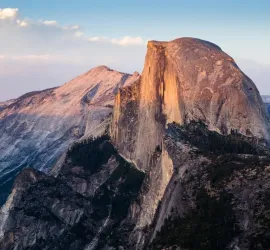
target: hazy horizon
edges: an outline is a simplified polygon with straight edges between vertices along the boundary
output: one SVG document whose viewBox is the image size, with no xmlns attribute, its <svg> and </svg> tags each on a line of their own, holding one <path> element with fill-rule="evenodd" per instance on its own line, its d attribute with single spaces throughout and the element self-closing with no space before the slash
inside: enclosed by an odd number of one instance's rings
<svg viewBox="0 0 270 250">
<path fill-rule="evenodd" d="M 113 2 L 93 1 L 72 1 L 66 2 L 62 0 L 56 1 L 49 0 L 45 2 L 37 1 L 31 4 L 27 1 L 11 0 L 2 0 L 0 4 L 0 32 L 1 36 L 0 45 L 0 101 L 11 99 L 30 91 L 40 90 L 61 85 L 75 77 L 98 65 L 106 65 L 112 69 L 128 73 L 136 71 L 141 73 L 146 52 L 146 44 L 148 40 L 171 40 L 181 37 L 194 37 L 213 42 L 235 59 L 241 70 L 254 81 L 262 95 L 270 95 L 269 81 L 270 75 L 270 52 L 269 48 L 270 36 L 268 29 L 270 22 L 270 2 L 265 0 L 258 2 L 241 0 L 236 2 L 232 0 L 219 2 L 213 0 L 201 1 L 197 0 L 189 1 L 144 1 L 140 0 L 128 2 L 122 0 Z"/>
</svg>

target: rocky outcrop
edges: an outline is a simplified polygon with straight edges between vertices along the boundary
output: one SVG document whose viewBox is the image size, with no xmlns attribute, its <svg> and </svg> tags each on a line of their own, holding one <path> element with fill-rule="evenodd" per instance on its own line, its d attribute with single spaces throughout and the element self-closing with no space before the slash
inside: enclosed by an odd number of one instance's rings
<svg viewBox="0 0 270 250">
<path fill-rule="evenodd" d="M 208 125 L 209 129 L 227 135 L 233 130 L 245 135 L 269 139 L 269 129 L 268 116 L 261 98 L 255 85 L 238 67 L 232 58 L 225 53 L 217 46 L 209 42 L 191 38 L 182 38 L 167 42 L 149 41 L 144 68 L 141 78 L 130 87 L 121 89 L 116 97 L 115 106 L 111 128 L 111 135 L 120 153 L 135 162 L 138 168 L 144 171 L 147 175 L 145 182 L 146 190 L 142 196 L 141 204 L 136 213 L 138 220 L 137 229 L 142 229 L 150 225 L 154 218 L 157 207 L 162 198 L 173 173 L 173 164 L 171 158 L 168 154 L 163 138 L 167 124 L 173 122 L 185 125 L 191 121 L 201 121 Z M 140 232 L 137 237 L 140 238 Z"/>
<path fill-rule="evenodd" d="M 215 130 L 223 134 L 228 134 L 233 130 L 249 136 L 251 135 L 260 137 L 269 138 L 269 127 L 266 123 L 268 118 L 265 111 L 262 100 L 255 85 L 237 66 L 233 59 L 226 54 L 217 46 L 211 43 L 197 39 L 187 38 L 181 38 L 168 42 L 160 42 L 152 41 L 148 43 L 148 51 L 146 57 L 144 69 L 137 88 L 133 87 L 136 91 L 139 123 L 137 130 L 134 131 L 137 137 L 136 148 L 131 158 L 138 158 L 146 162 L 145 156 L 140 152 L 152 150 L 160 141 L 153 133 L 160 134 L 159 124 L 172 122 L 174 121 L 183 124 L 193 120 L 200 120 L 207 124 L 211 130 Z M 121 123 L 126 116 L 123 109 L 118 110 L 119 107 L 125 106 L 125 91 L 121 91 L 116 98 L 116 107 L 114 121 L 112 128 L 112 134 L 116 142 L 120 144 L 124 138 L 120 133 Z M 147 146 L 138 144 L 144 141 L 140 139 L 148 137 L 148 142 Z M 122 106 L 118 102 L 123 102 Z M 144 126 L 147 121 L 148 126 Z"/>
<path fill-rule="evenodd" d="M 186 125 L 169 124 L 164 137 L 164 145 L 173 163 L 173 173 L 150 225 L 142 230 L 138 229 L 138 209 L 144 201 L 143 196 L 153 191 L 154 187 L 145 185 L 151 180 L 148 173 L 143 173 L 132 163 L 127 161 L 120 155 L 112 144 L 108 136 L 103 136 L 94 140 L 90 139 L 77 143 L 68 151 L 63 164 L 53 178 L 33 169 L 24 169 L 15 181 L 13 191 L 5 205 L 0 212 L 0 249 L 53 249 L 57 250 L 64 249 L 181 249 L 193 250 L 224 249 L 239 249 L 244 250 L 269 248 L 269 219 L 270 208 L 269 204 L 270 180 L 270 152 L 263 141 L 241 135 L 236 133 L 225 136 L 209 130 L 202 122 L 192 122 Z M 159 149 L 156 153 L 156 159 L 162 153 Z"/>
<path fill-rule="evenodd" d="M 51 167 L 73 142 L 93 135 L 95 136 L 103 134 L 109 123 L 109 118 L 111 113 L 115 95 L 120 87 L 128 86 L 139 78 L 138 74 L 131 75 L 122 73 L 112 70 L 105 66 L 101 66 L 91 70 L 60 87 L 46 90 L 33 92 L 26 94 L 15 100 L 3 103 L 0 108 L 0 186 L 1 204 L 5 199 L 6 195 L 9 191 L 14 177 L 22 168 L 29 166 L 45 171 Z"/>
<path fill-rule="evenodd" d="M 13 191 L 6 204 L 0 212 L 0 249 L 10 250 L 15 249 L 19 250 L 28 249 L 52 249 L 56 250 L 63 249 L 109 249 L 113 248 L 124 249 L 128 244 L 128 234 L 134 226 L 134 222 L 130 219 L 129 210 L 130 204 L 136 202 L 141 185 L 145 175 L 120 156 L 117 152 L 107 136 L 103 136 L 95 140 L 90 139 L 74 145 L 68 152 L 62 168 L 58 171 L 57 178 L 52 177 L 33 169 L 24 169 L 17 178 L 14 184 Z"/>
<path fill-rule="evenodd" d="M 253 139 L 237 134 L 223 136 L 211 131 L 202 123 L 191 122 L 187 125 L 169 124 L 164 142 L 174 165 L 174 173 L 167 187 L 166 191 L 158 209 L 149 239 L 149 249 L 156 249 L 194 249 L 202 250 L 210 249 L 239 249 L 243 250 L 256 249 L 266 249 L 270 248 L 269 233 L 269 207 L 270 153 L 267 147 Z"/>
</svg>

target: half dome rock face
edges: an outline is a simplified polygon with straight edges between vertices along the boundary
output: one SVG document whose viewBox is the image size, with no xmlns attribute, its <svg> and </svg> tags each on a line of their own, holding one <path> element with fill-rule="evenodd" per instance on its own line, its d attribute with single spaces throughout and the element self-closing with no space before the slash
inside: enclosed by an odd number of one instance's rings
<svg viewBox="0 0 270 250">
<path fill-rule="evenodd" d="M 226 54 L 217 46 L 211 43 L 197 39 L 183 38 L 168 42 L 149 42 L 145 66 L 142 79 L 149 84 L 142 84 L 142 99 L 141 106 L 144 107 L 155 101 L 159 96 L 162 100 L 162 109 L 167 118 L 168 123 L 174 121 L 182 124 L 194 120 L 200 120 L 207 124 L 209 128 L 225 134 L 230 133 L 231 129 L 238 131 L 243 134 L 269 138 L 269 133 L 268 128 L 265 124 L 266 116 L 263 106 L 262 100 L 256 87 L 252 81 L 238 68 L 233 59 Z"/>
<path fill-rule="evenodd" d="M 43 170 L 51 167 L 55 162 L 67 149 L 73 142 L 92 135 L 97 136 L 103 134 L 109 123 L 109 117 L 111 113 L 115 95 L 120 87 L 127 86 L 133 83 L 140 76 L 137 74 L 131 75 L 122 73 L 112 70 L 105 66 L 99 66 L 76 78 L 60 87 L 26 94 L 17 99 L 2 103 L 0 107 L 0 186 L 1 192 L 4 192 L 5 186 L 10 186 L 10 182 L 18 171 L 24 167 L 28 166 Z"/>
<path fill-rule="evenodd" d="M 194 120 L 203 122 L 211 129 L 223 134 L 230 134 L 232 130 L 248 136 L 254 136 L 269 139 L 269 130 L 268 115 L 258 91 L 255 85 L 238 67 L 232 58 L 223 52 L 218 46 L 206 41 L 190 38 L 182 38 L 167 42 L 149 41 L 144 68 L 141 79 L 136 86 L 120 91 L 116 99 L 114 119 L 112 126 L 112 136 L 126 155 L 139 160 L 139 167 L 144 168 L 149 162 L 149 158 L 144 152 L 151 152 L 158 145 L 162 145 L 162 132 L 166 124 L 173 122 L 183 124 Z M 128 113 L 129 117 L 133 111 L 134 118 L 126 119 Z M 132 132 L 127 128 L 134 126 Z M 135 120 L 138 126 L 133 125 Z M 121 146 L 122 141 L 127 142 Z"/>
<path fill-rule="evenodd" d="M 202 121 L 211 129 L 223 134 L 228 134 L 233 130 L 248 136 L 254 136 L 269 139 L 269 133 L 268 116 L 261 97 L 255 85 L 238 67 L 232 58 L 225 53 L 216 45 L 206 41 L 192 38 L 182 38 L 167 42 L 149 41 L 144 68 L 141 79 L 138 83 L 138 87 L 132 86 L 136 93 L 132 93 L 131 89 L 120 91 L 116 101 L 114 123 L 112 127 L 113 135 L 116 141 L 124 140 L 127 132 L 118 130 L 117 125 L 120 121 L 120 113 L 127 109 L 127 102 L 137 106 L 138 110 L 133 118 L 138 120 L 138 127 L 131 131 L 136 134 L 135 148 L 130 146 L 124 146 L 123 151 L 143 161 L 144 156 L 139 153 L 143 151 L 148 151 L 161 143 L 160 138 L 157 134 L 161 134 L 165 124 L 173 122 L 181 124 L 187 123 L 193 120 Z M 129 96 L 138 96 L 129 101 Z M 134 148 L 135 152 L 126 148 Z M 119 110 L 120 106 L 124 109 Z M 148 143 L 145 143 L 146 138 Z"/>
<path fill-rule="evenodd" d="M 147 175 L 145 183 L 147 192 L 142 195 L 140 208 L 134 209 L 138 221 L 137 228 L 143 227 L 151 223 L 159 203 L 163 196 L 168 183 L 173 173 L 173 164 L 163 139 L 165 129 L 169 123 L 175 122 L 181 124 L 186 124 L 192 121 L 201 121 L 207 125 L 210 130 L 214 130 L 222 134 L 229 134 L 233 131 L 237 131 L 245 135 L 269 138 L 268 116 L 261 98 L 255 85 L 238 67 L 232 58 L 223 52 L 218 46 L 206 41 L 190 38 L 182 38 L 169 42 L 149 41 L 144 68 L 141 78 L 131 86 L 120 90 L 116 98 L 113 119 L 111 127 L 111 135 L 121 154 L 135 162 L 138 168 L 144 171 Z"/>
</svg>

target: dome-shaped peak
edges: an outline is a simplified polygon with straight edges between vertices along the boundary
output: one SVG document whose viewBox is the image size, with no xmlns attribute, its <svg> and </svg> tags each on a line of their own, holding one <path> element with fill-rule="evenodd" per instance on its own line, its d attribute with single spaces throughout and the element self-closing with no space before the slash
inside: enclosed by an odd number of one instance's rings
<svg viewBox="0 0 270 250">
<path fill-rule="evenodd" d="M 188 48 L 199 48 L 197 49 L 206 48 L 210 48 L 218 50 L 221 50 L 221 48 L 215 44 L 208 41 L 203 40 L 196 38 L 186 37 L 182 37 L 184 38 L 178 38 L 168 42 L 162 41 L 149 41 L 148 44 L 148 48 L 164 48 L 168 46 L 176 46 Z"/>
<path fill-rule="evenodd" d="M 183 46 L 195 46 L 200 47 L 202 46 L 210 48 L 210 47 L 213 48 L 220 50 L 222 49 L 217 45 L 211 42 L 196 38 L 186 37 L 181 38 L 175 39 L 169 42 L 170 43 L 176 43 Z"/>
</svg>

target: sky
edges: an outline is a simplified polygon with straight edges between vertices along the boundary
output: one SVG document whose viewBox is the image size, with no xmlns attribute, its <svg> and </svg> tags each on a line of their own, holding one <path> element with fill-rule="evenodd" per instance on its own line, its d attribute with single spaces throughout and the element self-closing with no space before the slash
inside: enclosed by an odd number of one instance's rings
<svg viewBox="0 0 270 250">
<path fill-rule="evenodd" d="M 141 72 L 143 67 L 146 50 L 147 40 L 162 40 L 166 41 L 181 37 L 194 37 L 214 42 L 235 59 L 240 68 L 254 81 L 261 93 L 270 95 L 270 31 L 270 0 L 228 0 L 224 1 L 212 0 L 136 0 L 95 1 L 87 0 L 34 0 L 0 0 L 0 101 L 16 97 L 27 92 L 61 85 L 75 77 L 98 65 L 106 65 L 113 69 L 129 73 L 136 71 Z"/>
</svg>

